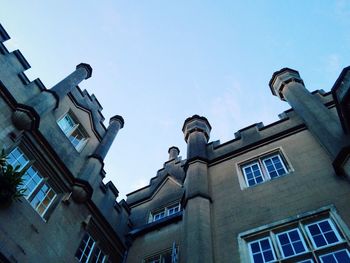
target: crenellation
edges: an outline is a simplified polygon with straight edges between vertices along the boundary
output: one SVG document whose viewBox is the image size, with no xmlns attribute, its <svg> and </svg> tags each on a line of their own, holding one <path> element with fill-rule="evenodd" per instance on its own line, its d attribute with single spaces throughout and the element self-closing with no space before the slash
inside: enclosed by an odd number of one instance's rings
<svg viewBox="0 0 350 263">
<path fill-rule="evenodd" d="M 283 113 L 286 117 L 275 122 L 265 126 L 261 123 L 254 124 L 242 129 L 235 133 L 235 139 L 229 141 L 222 144 L 208 144 L 208 156 L 209 160 L 216 160 L 222 158 L 226 158 L 231 155 L 233 156 L 243 151 L 246 151 L 247 149 L 256 147 L 263 142 L 272 141 L 293 131 L 302 129 L 304 125 L 301 119 L 292 111 L 287 111 Z"/>
<path fill-rule="evenodd" d="M 6 31 L 0 23 L 0 42 L 4 42 L 10 39 L 10 37 Z"/>
<path fill-rule="evenodd" d="M 350 143 L 350 67 L 345 68 L 334 85 L 332 93 L 321 90 L 310 92 L 306 89 L 298 71 L 286 68 L 274 73 L 270 82 L 271 92 L 293 107 L 279 115 L 279 120 L 267 125 L 258 122 L 238 130 L 232 140 L 222 143 L 218 140 L 209 143 L 211 125 L 205 117 L 195 115 L 186 119 L 182 129 L 187 146 L 186 158 L 181 159 L 179 147 L 169 147 L 167 159 L 146 186 L 127 194 L 127 200 L 116 201 L 120 192 L 111 181 L 105 182 L 104 160 L 118 132 L 125 125 L 121 115 L 111 117 L 107 128 L 103 122 L 102 107 L 95 95 L 79 88 L 78 84 L 92 76 L 92 66 L 80 63 L 71 74 L 48 90 L 39 79 L 30 82 L 24 71 L 31 67 L 19 51 L 9 53 L 3 43 L 10 38 L 0 24 L 0 52 L 6 55 L 0 55 L 0 142 L 8 149 L 9 159 L 14 164 L 20 160 L 32 166 L 23 179 L 30 182 L 31 192 L 5 207 L 0 194 L 0 261 L 37 262 L 52 262 L 53 258 L 58 262 L 114 262 L 118 263 L 151 262 L 188 262 L 195 263 L 268 261 L 272 262 L 319 262 L 332 258 L 350 260 L 350 212 L 349 207 Z M 317 226 L 328 243 L 326 247 L 317 245 L 316 236 L 311 233 L 311 225 Z M 290 236 L 284 240 L 294 248 L 293 253 L 285 257 L 286 246 L 282 245 L 281 235 Z M 295 248 L 290 233 L 294 235 L 304 250 L 299 253 Z M 0 192 L 4 183 L 0 180 Z"/>
<path fill-rule="evenodd" d="M 257 140 L 260 139 L 260 129 L 264 127 L 264 123 L 260 122 L 251 125 L 239 130 L 235 135 L 236 139 L 238 137 L 242 140 L 244 140 L 248 138 L 252 138 Z"/>
<path fill-rule="evenodd" d="M 29 78 L 27 76 L 24 72 L 20 72 L 19 74 L 18 72 L 18 76 L 21 81 L 22 81 L 23 85 L 26 85 L 27 86 L 30 82 Z"/>
<path fill-rule="evenodd" d="M 16 50 L 12 52 L 11 52 L 18 60 L 22 66 L 23 67 L 23 71 L 24 71 L 31 68 L 30 64 L 28 62 L 23 55 L 20 50 Z"/>
</svg>

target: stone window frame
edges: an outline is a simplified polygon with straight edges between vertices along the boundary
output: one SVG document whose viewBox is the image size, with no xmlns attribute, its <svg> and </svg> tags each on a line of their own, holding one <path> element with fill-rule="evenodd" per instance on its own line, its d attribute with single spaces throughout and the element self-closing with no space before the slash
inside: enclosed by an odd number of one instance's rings
<svg viewBox="0 0 350 263">
<path fill-rule="evenodd" d="M 78 152 L 82 151 L 86 145 L 89 139 L 89 136 L 85 129 L 81 123 L 72 111 L 73 110 L 68 110 L 63 116 L 59 118 L 56 122 L 60 129 L 65 135 L 73 146 Z M 77 132 L 81 134 L 83 138 L 79 143 L 75 145 L 73 140 L 69 137 L 75 132 Z M 62 122 L 68 117 L 74 125 L 70 125 L 68 121 L 64 123 Z M 64 124 L 67 124 L 68 122 L 68 125 L 66 125 L 70 128 L 64 128 Z M 76 139 L 76 137 L 73 138 Z"/>
<path fill-rule="evenodd" d="M 31 176 L 27 183 L 33 182 L 34 184 L 33 188 L 27 193 L 25 193 L 24 197 L 26 200 L 41 218 L 46 222 L 54 207 L 57 205 L 59 197 L 57 190 L 52 187 L 51 183 L 49 183 L 50 178 L 48 176 L 44 176 L 44 174 L 39 164 L 35 158 L 30 154 L 28 149 L 26 149 L 25 145 L 15 145 L 9 149 L 8 148 L 9 163 L 15 167 L 19 164 L 21 169 L 27 167 L 28 169 L 24 176 Z M 14 157 L 15 161 L 11 161 L 14 151 L 18 151 L 25 161 L 24 163 L 18 163 L 19 158 L 15 158 Z M 46 206 L 43 201 L 45 200 L 49 192 L 53 192 L 55 194 L 50 199 Z M 44 198 L 41 201 L 39 198 L 45 185 L 48 191 L 45 194 Z M 45 205 L 45 209 L 41 211 L 39 209 L 41 205 Z M 35 175 L 39 181 L 35 182 L 32 179 Z M 35 203 L 34 204 L 35 200 L 39 200 L 39 203 Z M 34 171 L 34 174 L 30 175 L 31 171 Z M 21 187 L 25 189 L 25 186 Z"/>
<path fill-rule="evenodd" d="M 174 202 L 168 205 L 161 208 L 158 208 L 150 212 L 149 218 L 148 219 L 148 223 L 155 222 L 163 218 L 165 218 L 172 215 L 177 213 L 181 211 L 181 204 L 179 200 L 178 202 Z M 178 208 L 178 210 L 170 213 L 171 209 L 175 209 L 173 208 Z M 159 218 L 159 215 L 163 215 L 161 216 Z"/>
<path fill-rule="evenodd" d="M 251 158 L 244 160 L 240 162 L 236 165 L 238 172 L 240 185 L 242 190 L 248 188 L 254 187 L 267 182 L 273 180 L 286 176 L 293 172 L 294 170 L 284 151 L 281 147 L 276 148 L 255 156 Z M 271 158 L 275 157 L 277 155 L 279 159 L 285 172 L 284 174 L 271 178 L 270 174 L 264 161 Z M 244 169 L 245 168 L 253 166 L 253 165 L 257 165 L 262 178 L 261 182 L 253 184 L 254 185 L 249 185 L 248 180 L 246 173 Z"/>
<path fill-rule="evenodd" d="M 293 261 L 294 262 L 316 262 L 315 259 L 329 254 L 333 252 L 339 252 L 345 249 L 350 256 L 350 231 L 348 227 L 340 217 L 333 204 L 310 212 L 305 213 L 282 220 L 246 231 L 238 235 L 238 241 L 241 260 L 240 262 L 253 262 L 250 251 L 249 244 L 254 241 L 267 237 L 271 238 L 272 243 L 277 259 L 273 262 L 280 262 L 280 263 Z M 334 228 L 342 239 L 340 241 L 318 248 L 313 247 L 311 240 L 312 239 L 308 234 L 306 229 L 307 225 L 318 222 L 324 221 L 326 219 L 330 220 L 334 224 Z M 285 231 L 290 230 L 297 227 L 305 240 L 307 247 L 307 252 L 284 258 L 278 243 L 277 235 Z"/>
</svg>

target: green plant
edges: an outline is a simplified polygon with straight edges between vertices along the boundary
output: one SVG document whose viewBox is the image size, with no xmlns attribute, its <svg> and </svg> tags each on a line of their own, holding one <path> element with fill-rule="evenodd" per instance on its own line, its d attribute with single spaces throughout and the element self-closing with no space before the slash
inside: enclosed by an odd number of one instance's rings
<svg viewBox="0 0 350 263">
<path fill-rule="evenodd" d="M 23 185 L 23 176 L 29 167 L 28 166 L 21 169 L 18 164 L 15 168 L 7 162 L 7 155 L 3 149 L 0 155 L 0 203 L 9 203 L 13 201 L 13 200 L 17 201 L 21 201 L 20 197 L 24 196 L 26 189 L 22 187 Z"/>
</svg>

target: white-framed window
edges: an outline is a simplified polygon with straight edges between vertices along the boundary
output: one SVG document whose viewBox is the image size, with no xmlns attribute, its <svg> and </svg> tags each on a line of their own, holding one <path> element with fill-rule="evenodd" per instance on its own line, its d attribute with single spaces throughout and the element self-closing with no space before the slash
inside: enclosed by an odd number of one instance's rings
<svg viewBox="0 0 350 263">
<path fill-rule="evenodd" d="M 323 263 L 350 263 L 350 255 L 349 250 L 345 249 L 341 249 L 343 250 L 334 251 L 330 253 L 325 254 L 320 256 L 320 261 Z"/>
<path fill-rule="evenodd" d="M 177 204 L 169 207 L 168 206 L 166 211 L 168 216 L 169 216 L 176 213 L 180 211 L 180 204 Z"/>
<path fill-rule="evenodd" d="M 330 219 L 326 219 L 320 221 L 309 224 L 306 227 L 307 232 L 310 237 L 312 244 L 315 248 L 320 248 L 333 244 L 338 243 L 342 240 L 339 233 Z"/>
<path fill-rule="evenodd" d="M 75 257 L 79 262 L 84 263 L 107 263 L 108 261 L 107 256 L 103 252 L 98 246 L 95 240 L 87 233 L 86 232 L 76 252 Z"/>
<path fill-rule="evenodd" d="M 261 263 L 274 262 L 276 259 L 275 253 L 272 246 L 270 237 L 267 237 L 248 243 L 251 259 L 252 262 L 256 263 L 261 262 Z"/>
<path fill-rule="evenodd" d="M 20 189 L 25 189 L 24 196 L 26 199 L 40 216 L 44 218 L 46 212 L 50 206 L 57 195 L 47 182 L 47 178 L 44 178 L 36 168 L 31 164 L 23 176 L 23 184 Z M 12 165 L 13 167 L 20 166 L 20 170 L 27 166 L 30 161 L 29 159 L 18 146 L 8 154 L 8 163 Z"/>
<path fill-rule="evenodd" d="M 57 123 L 60 128 L 64 133 L 75 148 L 79 152 L 83 149 L 86 144 L 88 140 L 88 136 L 86 132 L 82 126 L 76 119 L 71 112 L 67 112 L 62 118 L 57 121 Z"/>
<path fill-rule="evenodd" d="M 280 223 L 272 224 L 264 230 L 264 227 L 259 227 L 255 233 L 254 230 L 248 231 L 248 234 L 239 234 L 242 241 L 241 245 L 246 247 L 241 251 L 246 251 L 245 262 L 257 263 L 274 262 L 287 262 L 310 263 L 320 262 L 323 263 L 350 263 L 350 255 L 349 250 L 350 248 L 349 239 L 345 237 L 345 233 L 349 233 L 349 230 L 342 221 L 343 232 L 337 222 L 341 221 L 338 215 L 334 212 L 327 211 L 316 214 L 307 213 L 306 217 L 298 216 L 290 221 L 284 220 Z"/>
<path fill-rule="evenodd" d="M 274 179 L 284 175 L 288 173 L 286 162 L 283 157 L 281 152 L 278 152 L 260 157 L 250 161 L 250 162 L 242 164 L 240 166 L 243 173 L 246 184 L 248 187 L 256 185 L 272 179 Z"/>
<path fill-rule="evenodd" d="M 177 204 L 170 205 L 161 209 L 158 209 L 151 213 L 150 214 L 149 222 L 153 222 L 161 219 L 165 217 L 170 216 L 180 211 L 181 209 L 180 203 L 175 203 Z"/>
<path fill-rule="evenodd" d="M 178 263 L 178 245 L 177 247 L 174 241 L 173 246 L 174 247 L 166 249 L 156 254 L 153 254 L 152 256 L 148 256 L 141 262 L 144 263 Z"/>
<path fill-rule="evenodd" d="M 277 239 L 280 250 L 282 252 L 283 258 L 287 258 L 293 256 L 303 253 L 307 251 L 306 245 L 304 239 L 301 234 L 299 228 L 295 228 L 281 233 L 276 234 L 277 238 Z"/>
</svg>

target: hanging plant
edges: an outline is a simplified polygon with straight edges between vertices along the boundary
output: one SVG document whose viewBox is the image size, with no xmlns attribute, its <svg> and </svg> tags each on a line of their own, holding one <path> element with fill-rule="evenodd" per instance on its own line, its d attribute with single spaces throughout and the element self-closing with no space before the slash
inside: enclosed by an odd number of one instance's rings
<svg viewBox="0 0 350 263">
<path fill-rule="evenodd" d="M 0 207 L 7 207 L 11 204 L 13 200 L 17 201 L 21 201 L 20 197 L 24 196 L 26 189 L 22 187 L 23 185 L 23 176 L 29 167 L 27 166 L 20 170 L 20 164 L 14 167 L 7 162 L 7 155 L 3 149 L 0 155 Z"/>
</svg>

